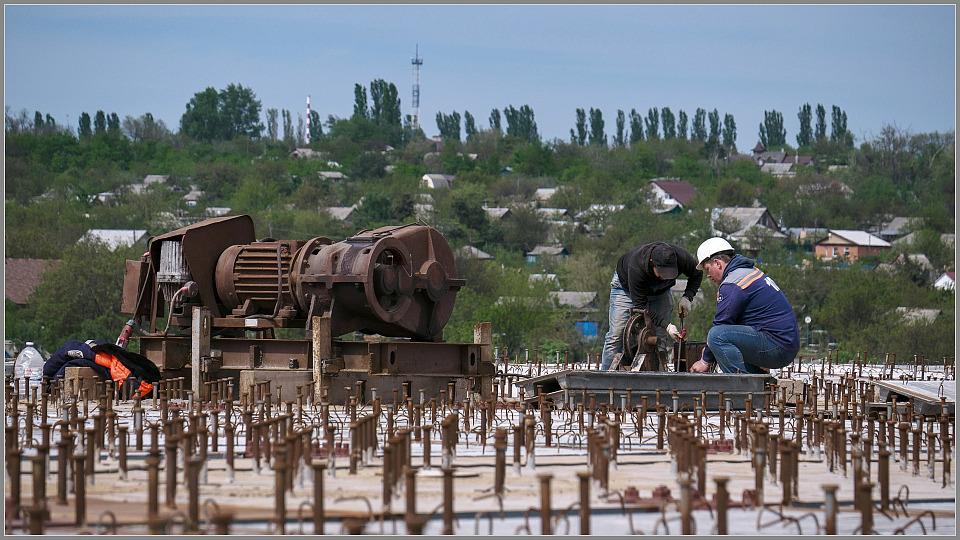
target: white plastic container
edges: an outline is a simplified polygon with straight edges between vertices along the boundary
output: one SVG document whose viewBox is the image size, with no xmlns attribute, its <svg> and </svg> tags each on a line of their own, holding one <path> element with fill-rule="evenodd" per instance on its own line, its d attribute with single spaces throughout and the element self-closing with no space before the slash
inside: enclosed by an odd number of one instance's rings
<svg viewBox="0 0 960 540">
<path fill-rule="evenodd" d="M 15 379 L 20 379 L 19 385 L 17 389 L 22 395 L 28 395 L 28 387 L 40 387 L 42 378 L 45 361 L 42 355 L 34 346 L 34 342 L 27 342 L 15 360 L 14 370 L 13 374 Z"/>
</svg>

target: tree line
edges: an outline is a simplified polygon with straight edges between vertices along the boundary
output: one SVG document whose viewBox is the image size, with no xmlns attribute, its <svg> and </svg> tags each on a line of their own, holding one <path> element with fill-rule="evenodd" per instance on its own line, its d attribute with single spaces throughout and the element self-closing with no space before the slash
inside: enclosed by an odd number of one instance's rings
<svg viewBox="0 0 960 540">
<path fill-rule="evenodd" d="M 458 258 L 457 269 L 467 280 L 444 336 L 449 340 L 471 340 L 473 323 L 488 319 L 501 329 L 501 347 L 568 347 L 580 356 L 598 348 L 573 330 L 574 315 L 553 305 L 543 284 L 530 284 L 529 273 L 556 273 L 564 290 L 596 291 L 602 335 L 610 274 L 619 254 L 639 243 L 662 239 L 694 250 L 701 239 L 713 233 L 708 210 L 720 206 L 748 206 L 757 201 L 785 226 L 863 229 L 894 215 L 914 216 L 915 244 L 864 260 L 850 268 L 814 260 L 802 247 L 759 236 L 761 265 L 786 291 L 800 318 L 808 314 L 847 351 L 939 354 L 948 345 L 954 319 L 952 299 L 930 289 L 930 275 L 903 263 L 888 277 L 869 268 L 909 253 L 925 253 L 937 270 L 955 268 L 953 250 L 939 239 L 954 228 L 954 133 L 910 133 L 891 125 L 857 147 L 827 134 L 827 118 L 810 107 L 812 165 L 782 179 L 763 173 L 752 160 L 728 161 L 721 158 L 725 114 L 700 108 L 690 119 L 683 111 L 616 115 L 623 127 L 608 141 L 598 110 L 582 109 L 582 144 L 578 109 L 573 140 L 541 141 L 530 106 L 493 108 L 483 129 L 470 112 L 437 116 L 449 134 L 440 148 L 402 117 L 394 85 L 377 80 L 368 87 L 355 85 L 355 108 L 350 118 L 310 118 L 311 145 L 324 159 L 310 160 L 291 158 L 300 128 L 288 112 L 267 110 L 265 126 L 251 120 L 257 96 L 236 84 L 230 92 L 204 90 L 185 116 L 192 123 L 207 118 L 193 129 L 225 129 L 204 140 L 169 130 L 149 114 L 121 119 L 107 113 L 91 115 L 89 136 L 59 124 L 47 115 L 6 112 L 6 256 L 59 259 L 68 263 L 45 277 L 28 309 L 7 305 L 6 334 L 20 340 L 41 338 L 51 347 L 70 337 L 113 339 L 125 319 L 119 312 L 119 289 L 124 260 L 138 255 L 77 246 L 76 240 L 89 228 L 144 228 L 157 235 L 182 226 L 173 218 L 201 219 L 208 206 L 226 206 L 254 217 L 259 237 L 344 239 L 360 229 L 424 220 L 441 230 L 454 249 L 470 244 L 495 256 L 496 265 Z M 655 214 L 650 208 L 649 178 L 678 177 L 695 186 L 697 195 L 680 214 Z M 559 187 L 548 204 L 578 214 L 595 205 L 623 205 L 623 212 L 584 212 L 577 227 L 552 225 L 528 204 L 539 187 Z M 897 325 L 890 311 L 900 306 L 942 308 L 941 319 L 922 328 Z M 523 253 L 540 243 L 560 242 L 571 255 L 527 266 Z M 451 173 L 457 178 L 451 190 L 425 190 L 419 180 L 427 172 Z M 704 335 L 709 323 L 711 290 L 705 290 L 706 305 L 695 310 L 690 328 Z M 136 193 L 128 188 L 148 174 L 170 174 L 169 182 Z M 318 209 L 359 204 L 351 223 L 337 221 Z M 183 193 L 194 185 L 205 193 L 195 209 L 183 206 Z M 510 207 L 509 218 L 491 221 L 482 207 Z M 346 181 L 323 180 L 318 173 L 333 168 L 349 175 Z M 102 303 L 91 303 L 80 291 L 102 291 Z M 116 195 L 115 203 L 101 204 L 94 196 L 109 191 Z M 845 126 L 845 114 L 835 106 L 837 127 Z M 634 126 L 642 125 L 643 136 L 632 142 Z"/>
</svg>

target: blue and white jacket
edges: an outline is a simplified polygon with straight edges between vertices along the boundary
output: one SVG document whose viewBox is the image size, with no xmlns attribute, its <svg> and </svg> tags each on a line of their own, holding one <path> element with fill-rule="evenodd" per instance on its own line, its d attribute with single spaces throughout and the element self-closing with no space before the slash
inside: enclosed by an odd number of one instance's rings
<svg viewBox="0 0 960 540">
<path fill-rule="evenodd" d="M 778 346 L 790 352 L 798 352 L 800 343 L 798 323 L 792 307 L 783 293 L 771 278 L 756 267 L 753 260 L 736 254 L 724 270 L 721 283 L 718 290 L 717 311 L 713 325 L 741 325 L 750 326 L 760 332 Z M 716 361 L 708 346 L 704 351 L 704 360 L 712 363 Z"/>
</svg>

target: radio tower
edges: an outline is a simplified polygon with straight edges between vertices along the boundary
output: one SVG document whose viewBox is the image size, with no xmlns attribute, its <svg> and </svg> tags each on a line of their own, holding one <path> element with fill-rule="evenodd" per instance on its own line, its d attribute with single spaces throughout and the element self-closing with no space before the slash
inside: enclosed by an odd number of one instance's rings
<svg viewBox="0 0 960 540">
<path fill-rule="evenodd" d="M 310 95 L 308 95 L 306 105 L 307 103 L 306 116 L 306 135 L 305 139 L 306 141 L 306 145 L 309 146 L 311 141 L 310 140 Z"/>
<path fill-rule="evenodd" d="M 417 44 L 415 57 L 410 60 L 413 66 L 413 81 L 412 97 L 413 115 L 412 122 L 414 131 L 419 129 L 420 87 L 420 67 L 423 63 L 423 60 L 419 56 Z"/>
</svg>

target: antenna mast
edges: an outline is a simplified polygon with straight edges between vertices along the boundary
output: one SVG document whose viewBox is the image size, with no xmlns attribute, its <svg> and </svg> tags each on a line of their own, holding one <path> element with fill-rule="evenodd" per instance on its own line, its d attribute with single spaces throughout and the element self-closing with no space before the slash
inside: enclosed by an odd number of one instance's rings
<svg viewBox="0 0 960 540">
<path fill-rule="evenodd" d="M 413 112 L 412 119 L 413 129 L 417 131 L 420 127 L 419 121 L 420 95 L 420 67 L 423 63 L 423 59 L 419 57 L 418 43 L 417 45 L 415 55 L 415 57 L 411 59 L 411 63 L 413 66 L 413 79 L 412 100 Z"/>
<path fill-rule="evenodd" d="M 310 135 L 310 96 L 308 93 L 307 99 L 306 106 L 307 104 L 306 113 L 306 134 L 305 138 L 307 147 L 311 144 Z"/>
</svg>

